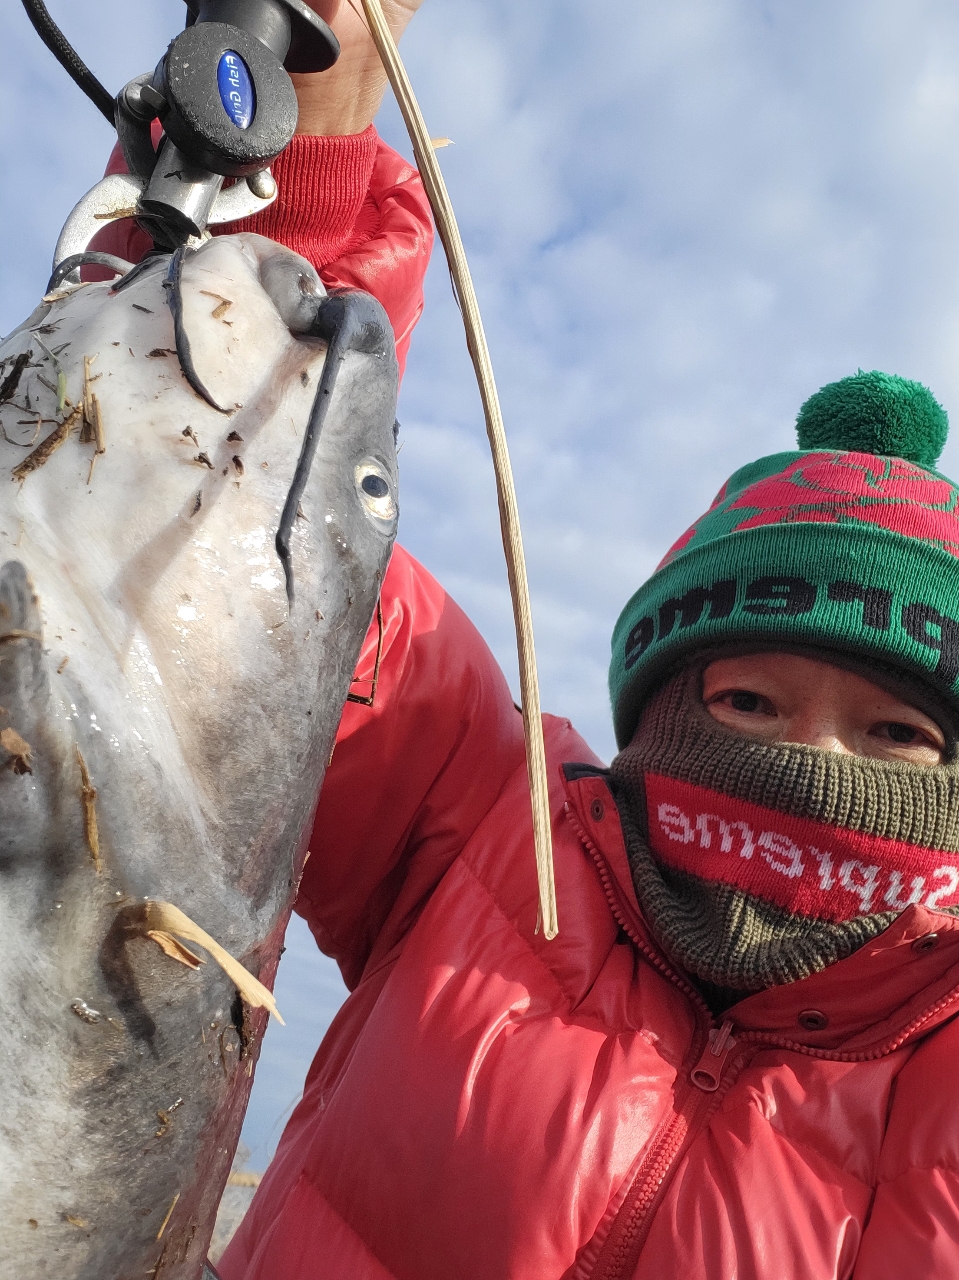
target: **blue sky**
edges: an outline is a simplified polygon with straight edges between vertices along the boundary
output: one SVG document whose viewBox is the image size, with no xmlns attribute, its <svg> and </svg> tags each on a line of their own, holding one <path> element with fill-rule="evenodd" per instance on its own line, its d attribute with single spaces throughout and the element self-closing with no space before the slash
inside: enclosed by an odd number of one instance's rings
<svg viewBox="0 0 959 1280">
<path fill-rule="evenodd" d="M 791 445 L 796 409 L 820 385 L 861 368 L 900 373 L 927 383 L 950 413 L 959 413 L 959 10 L 946 0 L 584 0 L 426 0 L 403 46 L 432 133 L 455 139 L 440 155 L 473 265 L 503 400 L 524 523 L 545 708 L 570 717 L 602 757 L 613 751 L 605 687 L 609 634 L 621 606 L 736 466 Z M 426 314 L 416 335 L 401 401 L 401 538 L 454 593 L 512 674 L 512 625 L 482 416 L 441 256 L 431 267 Z M 33 37 L 17 0 L 0 0 L 0 124 L 5 180 L 0 191 L 0 332 L 30 311 L 47 277 L 50 252 L 67 211 L 98 176 L 111 144 L 110 130 Z M 291 1027 L 270 1031 L 245 1137 L 261 1167 L 342 989 L 300 926 L 281 967 L 280 998 Z M 181 0 L 51 0 L 48 5 L 111 91 L 153 65 L 184 18 Z M 409 154 L 397 112 L 388 104 L 379 123 L 388 140 Z M 942 470 L 959 475 L 959 434 L 943 457 Z"/>
</svg>

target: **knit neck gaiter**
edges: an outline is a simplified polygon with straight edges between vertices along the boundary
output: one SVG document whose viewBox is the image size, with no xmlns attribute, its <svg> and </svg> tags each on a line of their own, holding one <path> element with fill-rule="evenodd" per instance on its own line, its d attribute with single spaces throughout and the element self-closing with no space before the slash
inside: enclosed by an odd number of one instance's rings
<svg viewBox="0 0 959 1280">
<path fill-rule="evenodd" d="M 748 993 L 802 979 L 851 954 L 882 931 L 911 903 L 948 910 L 959 906 L 959 766 L 955 761 L 932 768 L 829 752 L 798 744 L 769 744 L 742 736 L 717 723 L 701 704 L 701 664 L 692 665 L 669 682 L 651 702 L 632 741 L 613 761 L 611 773 L 637 896 L 652 933 L 668 957 L 696 980 L 714 1009 L 724 1008 Z"/>
</svg>

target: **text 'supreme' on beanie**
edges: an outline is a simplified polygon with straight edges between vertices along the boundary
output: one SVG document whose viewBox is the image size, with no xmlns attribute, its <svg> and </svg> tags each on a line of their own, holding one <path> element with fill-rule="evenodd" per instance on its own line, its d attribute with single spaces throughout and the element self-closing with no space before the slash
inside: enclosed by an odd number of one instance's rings
<svg viewBox="0 0 959 1280">
<path fill-rule="evenodd" d="M 796 423 L 800 450 L 768 456 L 737 471 L 720 491 L 708 512 L 674 544 L 652 577 L 630 598 L 613 634 L 610 690 L 619 747 L 630 741 L 647 695 L 691 654 L 706 647 L 735 643 L 813 646 L 872 660 L 918 675 L 953 708 L 959 703 L 959 488 L 934 470 L 948 430 L 946 414 L 925 386 L 879 372 L 861 373 L 822 388 L 803 405 Z"/>
</svg>

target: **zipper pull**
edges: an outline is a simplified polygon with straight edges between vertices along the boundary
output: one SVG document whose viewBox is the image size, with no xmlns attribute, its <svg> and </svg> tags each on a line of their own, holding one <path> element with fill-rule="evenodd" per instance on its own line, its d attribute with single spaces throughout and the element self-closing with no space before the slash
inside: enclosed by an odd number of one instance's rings
<svg viewBox="0 0 959 1280">
<path fill-rule="evenodd" d="M 732 1035 L 733 1022 L 727 1018 L 718 1029 L 714 1028 L 709 1031 L 709 1041 L 691 1075 L 692 1083 L 705 1092 L 715 1092 L 719 1087 L 724 1067 L 738 1040 Z"/>
</svg>

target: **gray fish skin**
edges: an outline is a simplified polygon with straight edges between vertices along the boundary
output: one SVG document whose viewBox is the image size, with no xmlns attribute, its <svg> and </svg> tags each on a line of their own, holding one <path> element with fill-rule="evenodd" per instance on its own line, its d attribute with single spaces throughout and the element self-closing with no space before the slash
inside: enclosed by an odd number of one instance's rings
<svg viewBox="0 0 959 1280">
<path fill-rule="evenodd" d="M 267 1013 L 247 1007 L 212 959 L 195 971 L 167 955 L 144 932 L 144 899 L 173 903 L 270 986 L 304 859 L 312 811 L 395 535 L 397 480 L 393 433 L 397 378 L 393 346 L 344 356 L 291 539 L 297 597 L 290 608 L 273 542 L 324 365 L 325 342 L 289 332 L 283 314 L 302 330 L 306 263 L 258 236 L 215 238 L 182 264 L 182 317 L 199 377 L 219 403 L 235 407 L 227 418 L 196 396 L 178 366 L 162 260 L 117 294 L 106 284 L 85 286 L 37 315 L 43 335 L 21 328 L 0 347 L 0 361 L 33 352 L 15 400 L 1 411 L 0 474 L 24 462 L 40 419 L 57 419 L 57 369 L 37 339 L 57 356 L 72 404 L 82 400 L 85 355 L 103 422 L 105 450 L 89 475 L 94 448 L 75 432 L 21 483 L 0 476 L 0 1012 L 0 1275 L 26 1280 L 198 1279 L 250 1090 Z M 92 856 L 81 756 L 96 796 L 100 870 Z M 379 475 L 390 492 L 365 493 L 362 478 Z M 55 428 L 41 421 L 38 440 Z"/>
</svg>

